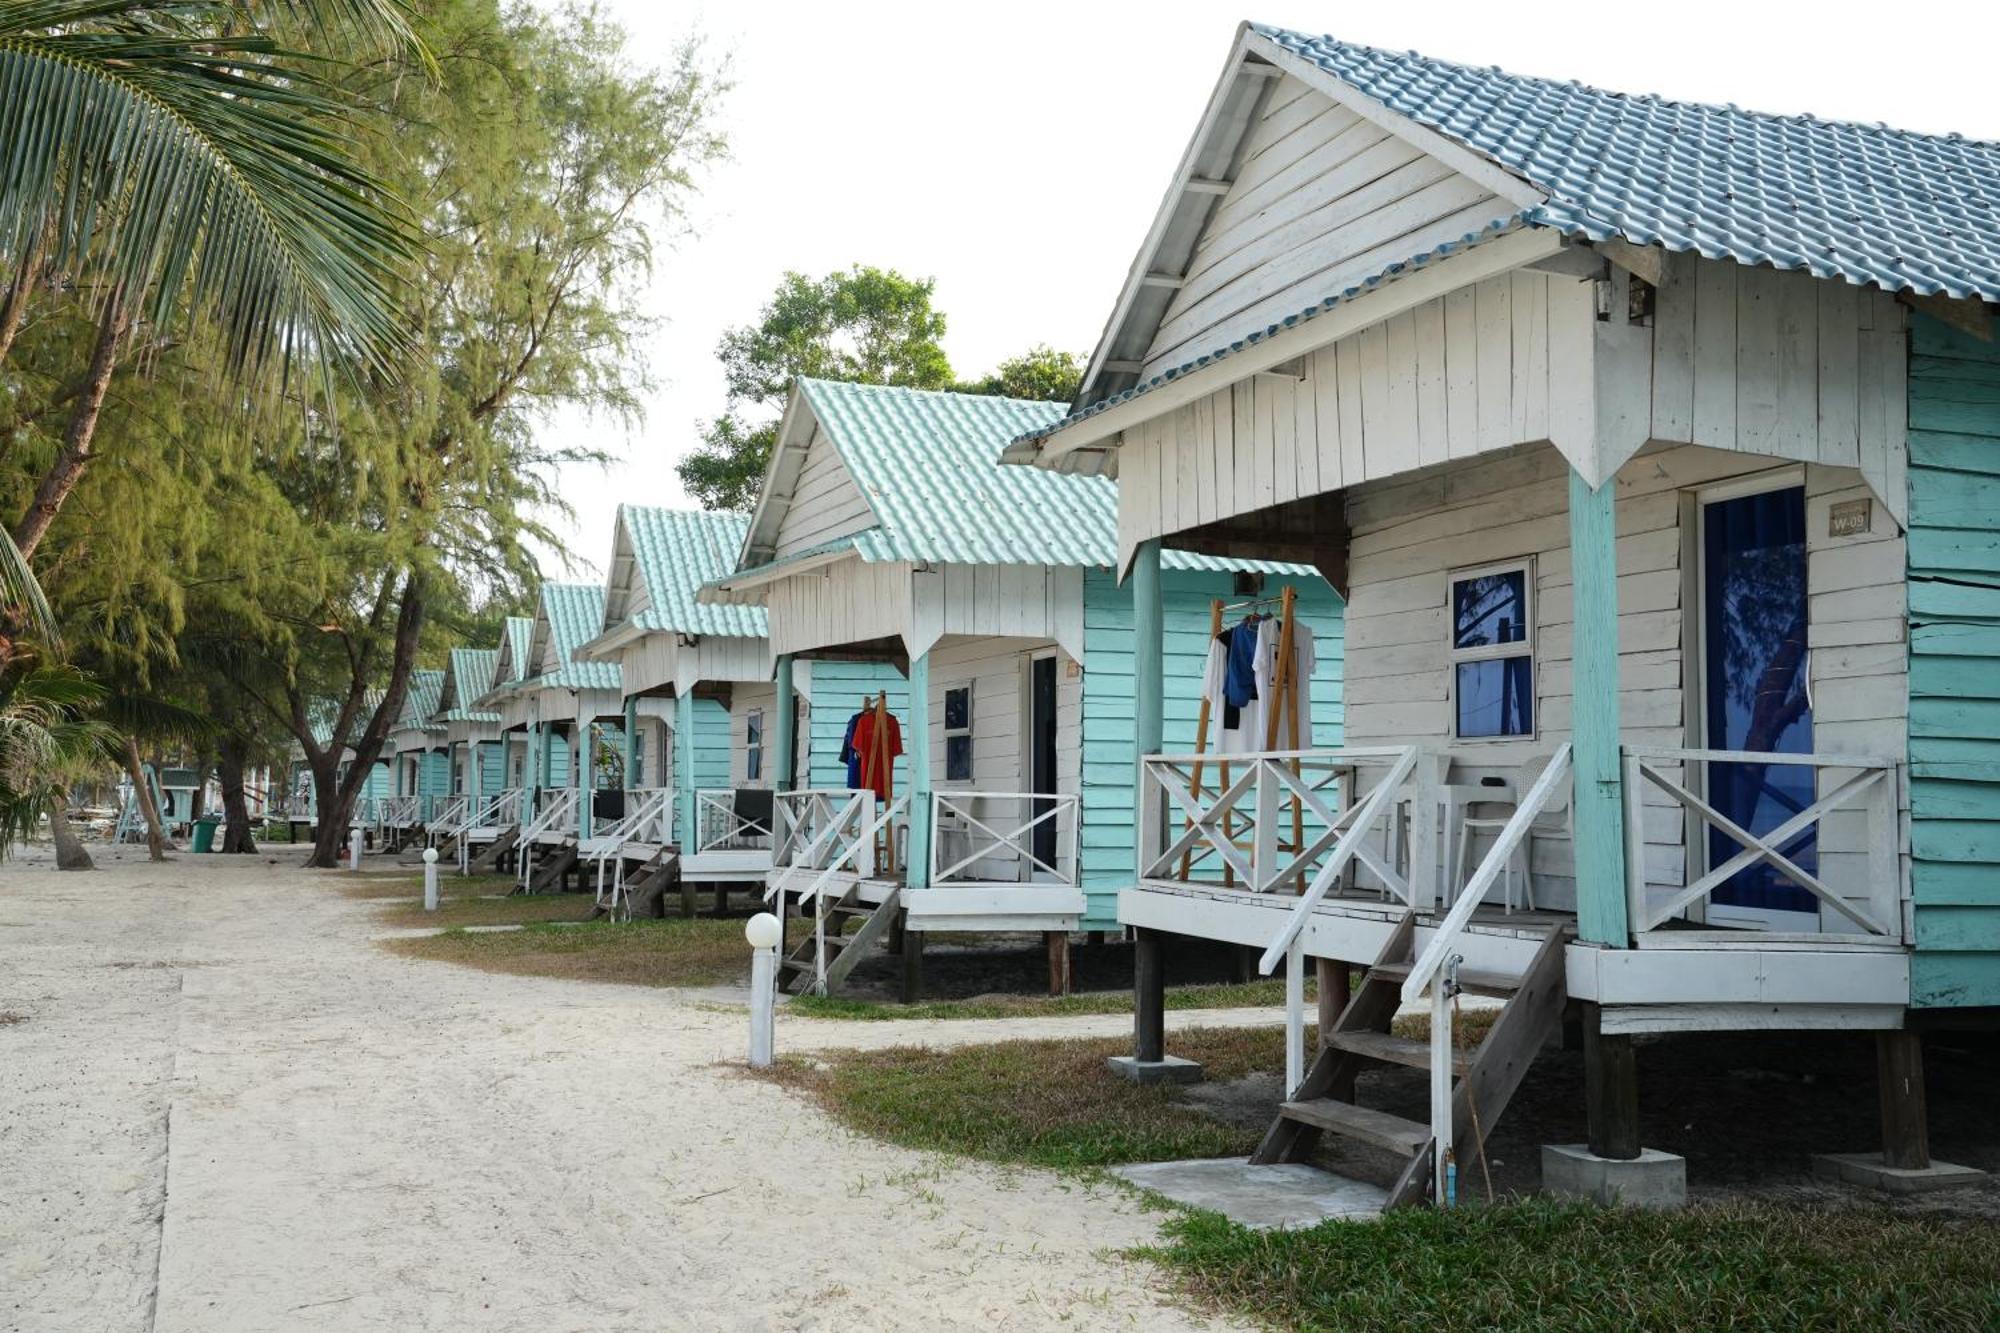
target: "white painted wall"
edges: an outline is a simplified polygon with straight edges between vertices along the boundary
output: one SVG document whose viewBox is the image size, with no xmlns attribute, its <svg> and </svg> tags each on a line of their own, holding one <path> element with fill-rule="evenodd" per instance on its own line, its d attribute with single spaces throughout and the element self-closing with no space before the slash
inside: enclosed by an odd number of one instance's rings
<svg viewBox="0 0 2000 1333">
<path fill-rule="evenodd" d="M 782 558 L 871 526 L 875 519 L 865 499 L 829 438 L 814 424 L 792 496 L 780 522 L 774 544 L 773 558 Z"/>
</svg>

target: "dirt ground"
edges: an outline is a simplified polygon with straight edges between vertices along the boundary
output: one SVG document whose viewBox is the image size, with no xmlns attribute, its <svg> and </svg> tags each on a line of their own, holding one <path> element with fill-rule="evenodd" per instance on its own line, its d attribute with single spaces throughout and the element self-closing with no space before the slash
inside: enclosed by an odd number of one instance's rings
<svg viewBox="0 0 2000 1333">
<path fill-rule="evenodd" d="M 1160 1303 L 1151 1274 L 1113 1252 L 1152 1239 L 1158 1222 L 1125 1194 L 1045 1174 L 940 1160 L 854 1138 L 771 1084 L 740 1075 L 745 1020 L 704 995 L 498 975 L 399 958 L 374 945 L 376 904 L 343 896 L 337 872 L 308 873 L 287 847 L 268 858 L 181 857 L 157 868 L 129 850 L 93 874 L 60 875 L 31 853 L 0 868 L 0 1328 L 25 1330 L 1125 1328 L 1215 1327 Z M 1119 1033 L 1130 1019 L 1116 1015 L 985 1022 L 843 1024 L 781 1019 L 779 1049 Z M 1173 1014 L 1174 1025 L 1259 1020 L 1239 1012 Z"/>
</svg>

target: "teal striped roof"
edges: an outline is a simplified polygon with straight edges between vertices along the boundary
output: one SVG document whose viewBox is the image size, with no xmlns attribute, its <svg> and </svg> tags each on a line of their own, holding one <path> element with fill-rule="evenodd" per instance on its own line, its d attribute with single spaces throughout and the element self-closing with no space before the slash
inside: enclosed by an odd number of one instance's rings
<svg viewBox="0 0 2000 1333">
<path fill-rule="evenodd" d="M 554 667 L 530 676 L 524 683 L 536 687 L 619 690 L 623 674 L 616 663 L 574 661 L 574 652 L 602 632 L 606 590 L 602 584 L 547 584 L 542 585 L 528 659 L 533 668 L 552 661 Z"/>
<path fill-rule="evenodd" d="M 497 687 L 518 683 L 523 679 L 533 637 L 536 622 L 534 617 L 508 616 L 504 624 L 502 632 L 502 647 L 496 651 L 496 666 L 491 685 Z"/>
<path fill-rule="evenodd" d="M 438 704 L 442 721 L 484 722 L 499 721 L 498 713 L 475 710 L 467 706 L 491 689 L 499 657 L 499 650 L 462 647 L 450 650 Z"/>
<path fill-rule="evenodd" d="M 439 669 L 416 669 L 411 672 L 401 715 L 396 724 L 398 730 L 420 730 L 439 725 L 443 720 L 436 717 L 446 672 Z"/>
<path fill-rule="evenodd" d="M 699 603 L 695 597 L 702 584 L 731 572 L 744 542 L 750 520 L 743 514 L 624 505 L 619 508 L 619 521 L 646 593 L 646 608 L 629 617 L 630 622 L 646 630 L 702 635 L 762 637 L 767 633 L 766 611 L 760 606 L 710 605 Z"/>
<path fill-rule="evenodd" d="M 867 561 L 894 561 L 1113 567 L 1117 558 L 1117 483 L 1112 479 L 1002 464 L 1002 451 L 1014 437 L 1049 426 L 1064 415 L 1064 404 L 991 396 L 801 379 L 797 387 L 879 520 L 846 540 Z M 1162 553 L 1166 568 L 1301 573 L 1304 567 L 1272 562 L 1229 560 L 1171 550 Z"/>
</svg>

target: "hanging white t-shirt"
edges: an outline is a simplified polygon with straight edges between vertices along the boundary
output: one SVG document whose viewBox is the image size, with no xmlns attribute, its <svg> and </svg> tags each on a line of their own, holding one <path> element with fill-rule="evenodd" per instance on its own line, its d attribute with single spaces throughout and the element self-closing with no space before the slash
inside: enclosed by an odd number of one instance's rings
<svg viewBox="0 0 2000 1333">
<path fill-rule="evenodd" d="M 1229 631 L 1211 642 L 1204 675 L 1202 698 L 1208 702 L 1212 740 L 1211 750 L 1226 754 L 1252 753 L 1263 749 L 1262 712 L 1260 700 L 1253 700 L 1242 708 L 1231 711 L 1226 697 L 1229 651 Z M 1233 714 L 1236 726 L 1227 725 Z"/>
<path fill-rule="evenodd" d="M 1298 716 L 1298 738 L 1296 748 L 1293 743 L 1288 718 L 1282 714 L 1277 718 L 1278 732 L 1275 744 L 1270 743 L 1269 732 L 1270 714 L 1269 705 L 1276 688 L 1279 651 L 1282 640 L 1282 624 L 1273 618 L 1260 623 L 1253 665 L 1253 673 L 1258 696 L 1251 706 L 1256 712 L 1254 749 L 1288 750 L 1312 748 L 1311 678 L 1317 662 L 1313 632 L 1308 625 L 1294 622 L 1292 640 L 1293 659 L 1290 676 Z"/>
</svg>

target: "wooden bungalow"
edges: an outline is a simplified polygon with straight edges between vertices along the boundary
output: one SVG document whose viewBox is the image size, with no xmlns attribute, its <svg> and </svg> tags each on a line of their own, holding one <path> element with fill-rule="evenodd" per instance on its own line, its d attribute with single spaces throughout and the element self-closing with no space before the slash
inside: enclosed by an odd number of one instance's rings
<svg viewBox="0 0 2000 1333">
<path fill-rule="evenodd" d="M 1000 451 L 1012 436 L 1053 423 L 1061 406 L 993 397 L 802 380 L 795 388 L 735 572 L 708 585 L 704 598 L 765 606 L 777 669 L 779 718 L 807 663 L 816 683 L 836 663 L 889 664 L 907 678 L 874 702 L 893 718 L 905 755 L 880 782 L 850 776 L 779 795 L 773 889 L 815 911 L 821 930 L 790 966 L 793 985 L 836 986 L 871 942 L 894 926 L 905 948 L 913 991 L 924 932 L 1036 932 L 1049 936 L 1053 981 L 1065 977 L 1069 933 L 1114 927 L 1118 889 L 1133 883 L 1133 595 L 1114 578 L 1116 493 L 1110 480 L 999 467 Z M 1341 604 L 1310 566 L 1178 551 L 1164 563 L 1172 649 L 1164 672 L 1176 722 L 1192 744 L 1201 684 L 1223 604 L 1291 606 L 1300 642 L 1316 640 L 1319 665 L 1303 683 L 1304 745 L 1339 742 Z M 879 728 L 866 709 L 824 715 L 815 703 L 813 745 L 831 750 L 852 732 L 864 766 Z"/>
<path fill-rule="evenodd" d="M 435 717 L 443 725 L 448 771 L 449 792 L 434 802 L 425 822 L 432 841 L 457 838 L 475 816 L 506 788 L 506 743 L 500 734 L 500 714 L 473 705 L 491 689 L 500 652 L 497 648 L 456 647 L 450 651 L 442 677 Z"/>
<path fill-rule="evenodd" d="M 1639 1155 L 1633 1036 L 1670 1031 L 1848 1028 L 1880 1033 L 1887 1172 L 1918 1180 L 1926 1162 L 1919 1032 L 2000 1016 L 2000 540 L 2000 362 L 1987 303 L 2000 298 L 2000 149 L 1986 143 L 1625 96 L 1246 25 L 1126 281 L 1073 411 L 1023 433 L 1010 459 L 1119 480 L 1118 558 L 1140 590 L 1141 851 L 1116 913 L 1141 939 L 1137 1068 L 1164 1074 L 1157 941 L 1166 932 L 1250 944 L 1293 979 L 1286 1104 L 1257 1160 L 1292 1160 L 1324 1132 L 1391 1148 L 1410 1161 L 1390 1197 L 1419 1198 L 1495 1124 L 1537 1047 L 1572 1002 L 1588 1067 L 1590 1146 L 1598 1165 Z M 1163 738 L 1161 566 L 1176 550 L 1251 552 L 1318 563 L 1346 593 L 1345 733 L 1338 748 L 1266 760 L 1219 796 Z M 1423 1124 L 1353 1105 L 1354 1073 L 1382 1061 L 1431 1069 L 1433 1115 Z M 1446 997 L 1459 988 L 1508 998 L 1486 1044 L 1455 1066 Z M 1293 849 L 1259 818 L 1310 787 L 1329 832 Z M 1428 1045 L 1386 1034 L 1396 1002 L 1429 996 L 1438 1020 Z M 1325 1044 L 1306 1052 L 1297 978 L 1317 960 Z M 1373 968 L 1349 996 L 1348 964 Z"/>
<path fill-rule="evenodd" d="M 389 793 L 374 805 L 373 822 L 379 836 L 394 842 L 429 824 L 439 805 L 447 799 L 452 790 L 446 726 L 439 714 L 439 704 L 446 673 L 435 669 L 413 669 L 406 691 L 403 710 L 388 738 L 384 753 L 392 768 Z"/>
</svg>

